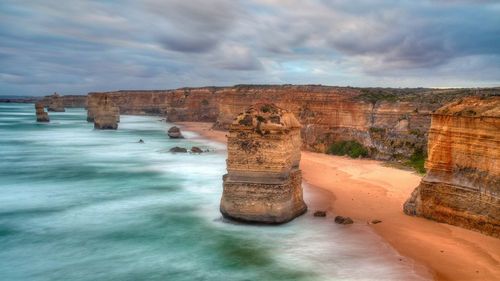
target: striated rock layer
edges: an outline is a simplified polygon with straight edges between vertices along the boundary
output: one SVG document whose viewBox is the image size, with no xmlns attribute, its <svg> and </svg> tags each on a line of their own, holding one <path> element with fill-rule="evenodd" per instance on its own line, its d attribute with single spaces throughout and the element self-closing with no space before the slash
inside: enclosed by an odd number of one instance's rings
<svg viewBox="0 0 500 281">
<path fill-rule="evenodd" d="M 446 105 L 435 112 L 432 117 L 432 122 L 429 134 L 428 157 L 426 164 L 427 174 L 408 200 L 404 206 L 404 213 L 411 215 L 415 215 L 479 231 L 500 238 L 500 96 L 486 98 L 469 98 Z"/>
<path fill-rule="evenodd" d="M 98 106 L 95 108 L 94 123 L 94 129 L 118 129 L 119 115 L 120 114 L 119 109 L 113 102 L 108 99 L 108 97 L 104 96 L 101 101 L 98 102 Z"/>
<path fill-rule="evenodd" d="M 36 118 L 37 122 L 50 122 L 49 117 L 47 112 L 45 112 L 44 104 L 41 102 L 37 102 L 36 104 L 35 102 Z"/>
<path fill-rule="evenodd" d="M 488 94 L 498 92 L 497 88 L 476 90 L 462 89 L 398 89 L 335 87 L 315 85 L 239 85 L 231 87 L 182 88 L 174 90 L 154 91 L 123 91 L 96 93 L 90 93 L 88 99 L 88 120 L 92 122 L 94 105 L 99 96 L 106 95 L 119 107 L 122 114 L 165 115 L 170 122 L 183 121 L 202 121 L 215 122 L 216 129 L 228 129 L 234 117 L 244 111 L 250 105 L 261 102 L 270 102 L 295 114 L 303 126 L 302 131 L 302 148 L 312 151 L 325 152 L 333 142 L 345 140 L 355 140 L 369 148 L 371 157 L 379 159 L 393 159 L 406 158 L 418 151 L 426 150 L 427 132 L 430 126 L 430 113 L 450 101 L 466 96 Z"/>
<path fill-rule="evenodd" d="M 307 208 L 303 200 L 301 181 L 301 173 L 299 169 L 301 141 L 300 134 L 300 124 L 293 114 L 271 104 L 256 104 L 237 117 L 229 128 L 228 145 L 227 173 L 223 178 L 223 193 L 220 208 L 222 214 L 226 217 L 244 221 L 264 223 L 284 223 L 304 213 Z"/>
</svg>

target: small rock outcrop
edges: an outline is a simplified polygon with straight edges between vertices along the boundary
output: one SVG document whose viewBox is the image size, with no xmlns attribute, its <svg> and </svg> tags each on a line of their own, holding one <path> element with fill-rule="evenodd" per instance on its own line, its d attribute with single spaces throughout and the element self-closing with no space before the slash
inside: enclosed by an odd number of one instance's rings
<svg viewBox="0 0 500 281">
<path fill-rule="evenodd" d="M 326 211 L 317 211 L 313 213 L 314 217 L 326 217 L 327 213 L 326 215 Z"/>
<path fill-rule="evenodd" d="M 186 148 L 178 147 L 174 147 L 169 150 L 169 151 L 173 153 L 187 153 L 187 149 Z"/>
<path fill-rule="evenodd" d="M 94 121 L 94 129 L 117 129 L 119 120 L 119 111 L 118 107 L 105 96 L 99 101 L 95 110 Z"/>
<path fill-rule="evenodd" d="M 301 143 L 300 134 L 300 124 L 293 114 L 272 104 L 256 104 L 237 116 L 229 129 L 228 144 L 227 174 L 223 176 L 223 192 L 220 207 L 221 214 L 226 217 L 242 221 L 277 224 L 287 222 L 307 211 L 307 207 L 303 200 L 301 172 L 299 168 Z"/>
<path fill-rule="evenodd" d="M 184 138 L 181 132 L 180 128 L 176 127 L 178 126 L 172 126 L 167 132 L 169 138 L 173 138 L 175 139 L 180 138 Z"/>
<path fill-rule="evenodd" d="M 37 122 L 48 122 L 50 121 L 49 118 L 47 111 L 46 113 L 45 111 L 43 103 L 39 102 L 37 102 L 36 104 L 35 102 L 36 118 Z"/>
<path fill-rule="evenodd" d="M 345 224 L 343 225 L 349 224 L 353 224 L 353 220 L 349 217 L 340 216 L 336 216 L 334 221 L 336 222 L 334 223 L 341 224 Z"/>
<path fill-rule="evenodd" d="M 406 214 L 420 216 L 474 230 L 500 238 L 500 97 L 494 96 L 487 98 L 469 98 L 449 104 L 437 110 L 433 115 L 429 134 L 428 157 L 426 164 L 427 174 L 404 205 L 403 209 Z"/>
<path fill-rule="evenodd" d="M 48 97 L 48 100 L 47 111 L 52 112 L 65 112 L 64 103 L 63 99 L 59 94 L 55 93 L 54 94 Z"/>
<path fill-rule="evenodd" d="M 201 148 L 194 146 L 191 148 L 191 152 L 194 153 L 199 153 L 197 154 L 203 153 L 203 150 Z"/>
</svg>

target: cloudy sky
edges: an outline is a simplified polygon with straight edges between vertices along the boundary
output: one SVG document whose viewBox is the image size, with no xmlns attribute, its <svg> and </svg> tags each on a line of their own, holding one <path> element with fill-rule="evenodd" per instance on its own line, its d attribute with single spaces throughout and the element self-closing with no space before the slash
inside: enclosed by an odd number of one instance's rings
<svg viewBox="0 0 500 281">
<path fill-rule="evenodd" d="M 45 95 L 55 91 L 65 94 L 124 89 L 165 89 L 187 86 L 224 85 L 266 83 L 318 84 L 347 86 L 438 87 L 500 86 L 500 1 L 472 0 L 382 0 L 378 1 L 302 0 L 147 0 L 143 1 L 113 0 L 104 1 L 48 0 L 38 1 L 0 0 L 0 95 Z"/>
</svg>

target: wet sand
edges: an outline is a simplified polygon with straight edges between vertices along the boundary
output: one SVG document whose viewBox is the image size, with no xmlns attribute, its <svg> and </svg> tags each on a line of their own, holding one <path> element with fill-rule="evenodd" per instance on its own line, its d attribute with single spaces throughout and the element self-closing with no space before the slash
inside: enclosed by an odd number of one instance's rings
<svg viewBox="0 0 500 281">
<path fill-rule="evenodd" d="M 332 192 L 327 200 L 313 200 L 308 206 L 310 211 L 327 210 L 329 216 L 341 215 L 350 217 L 357 223 L 366 223 L 402 255 L 429 269 L 436 280 L 500 280 L 500 240 L 472 231 L 420 218 L 406 216 L 402 211 L 402 205 L 420 181 L 421 176 L 413 172 L 384 166 L 383 162 L 372 160 L 360 160 L 309 152 L 302 152 L 301 168 L 303 172 L 303 179 L 312 189 L 317 188 Z M 225 132 L 211 129 L 212 123 L 190 122 L 179 122 L 184 130 L 194 131 L 206 138 L 221 142 L 226 142 Z M 369 224 L 374 219 L 383 221 L 377 224 Z M 310 192 L 308 187 L 304 192 Z"/>
</svg>

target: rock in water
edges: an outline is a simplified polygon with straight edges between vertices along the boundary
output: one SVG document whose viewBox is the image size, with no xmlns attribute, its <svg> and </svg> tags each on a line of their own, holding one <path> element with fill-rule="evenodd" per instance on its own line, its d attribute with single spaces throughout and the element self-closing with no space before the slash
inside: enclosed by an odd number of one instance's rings
<svg viewBox="0 0 500 281">
<path fill-rule="evenodd" d="M 49 96 L 48 97 L 48 102 L 47 111 L 58 112 L 65 112 L 64 103 L 63 99 L 62 98 L 59 94 L 55 93 L 53 95 Z"/>
<path fill-rule="evenodd" d="M 168 151 L 175 153 L 187 153 L 187 149 L 185 148 L 178 147 L 174 147 L 172 148 Z"/>
<path fill-rule="evenodd" d="M 183 136 L 180 130 L 177 126 L 174 126 L 170 128 L 167 133 L 170 138 L 183 138 Z"/>
<path fill-rule="evenodd" d="M 469 98 L 449 104 L 437 110 L 432 116 L 432 120 L 428 138 L 428 158 L 426 163 L 427 173 L 418 186 L 404 205 L 403 209 L 406 214 L 420 216 L 438 221 L 455 225 L 474 230 L 496 237 L 500 237 L 500 97 L 493 96 L 488 98 Z"/>
<path fill-rule="evenodd" d="M 293 114 L 272 104 L 257 104 L 250 107 L 236 118 L 229 128 L 228 145 L 227 174 L 223 176 L 223 192 L 220 207 L 221 213 L 226 217 L 242 221 L 265 223 L 284 223 L 306 212 L 307 208 L 303 200 L 303 195 L 301 183 L 301 172 L 299 168 L 301 143 L 300 132 L 300 124 Z"/>
<path fill-rule="evenodd" d="M 349 217 L 337 216 L 335 218 L 335 223 L 340 224 L 353 224 L 353 220 Z"/>
<path fill-rule="evenodd" d="M 191 152 L 194 153 L 201 153 L 204 151 L 198 147 L 194 146 L 191 148 Z"/>
<path fill-rule="evenodd" d="M 37 122 L 50 122 L 49 117 L 47 112 L 45 112 L 43 103 L 37 102 L 36 104 L 35 102 L 36 116 Z"/>
<path fill-rule="evenodd" d="M 110 100 L 107 96 L 103 96 L 99 101 L 95 109 L 94 122 L 94 129 L 117 129 L 118 125 L 119 117 L 119 108 L 112 102 Z"/>
<path fill-rule="evenodd" d="M 312 214 L 316 217 L 326 217 L 326 211 L 317 211 Z"/>
</svg>

